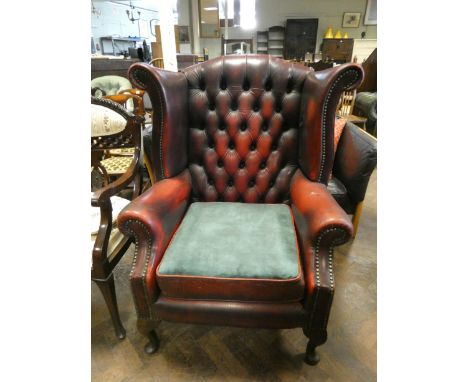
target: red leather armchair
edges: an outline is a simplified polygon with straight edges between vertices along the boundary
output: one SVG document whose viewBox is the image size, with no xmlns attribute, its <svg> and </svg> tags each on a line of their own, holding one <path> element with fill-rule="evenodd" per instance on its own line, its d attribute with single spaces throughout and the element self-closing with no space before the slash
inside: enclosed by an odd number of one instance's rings
<svg viewBox="0 0 468 382">
<path fill-rule="evenodd" d="M 334 293 L 333 248 L 348 241 L 352 234 L 352 225 L 347 215 L 328 192 L 326 186 L 333 164 L 333 131 L 335 112 L 341 91 L 358 87 L 364 77 L 361 66 L 348 64 L 315 73 L 308 68 L 265 55 L 236 55 L 216 58 L 175 73 L 154 68 L 142 63 L 133 64 L 128 75 L 134 85 L 147 91 L 154 106 L 152 163 L 156 183 L 146 192 L 136 199 L 118 216 L 120 230 L 135 239 L 136 247 L 130 278 L 138 319 L 138 330 L 150 339 L 144 350 L 151 354 L 160 346 L 155 330 L 159 319 L 178 322 L 260 328 L 302 328 L 309 339 L 305 360 L 309 365 L 319 362 L 314 348 L 326 341 L 328 318 Z"/>
</svg>

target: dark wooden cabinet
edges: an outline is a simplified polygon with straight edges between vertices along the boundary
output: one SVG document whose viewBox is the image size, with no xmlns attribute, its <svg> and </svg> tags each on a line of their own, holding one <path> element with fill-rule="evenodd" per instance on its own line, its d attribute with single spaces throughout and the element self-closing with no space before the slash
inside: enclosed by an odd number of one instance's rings
<svg viewBox="0 0 468 382">
<path fill-rule="evenodd" d="M 287 19 L 286 23 L 285 42 L 285 59 L 293 59 L 304 60 L 305 55 L 307 52 L 311 53 L 315 53 L 316 45 L 318 22 L 318 18 L 310 18 L 306 19 Z"/>
<path fill-rule="evenodd" d="M 339 63 L 350 62 L 352 61 L 352 56 L 354 41 L 354 39 L 323 39 L 322 53 L 322 57 L 324 61 L 334 61 Z"/>
</svg>

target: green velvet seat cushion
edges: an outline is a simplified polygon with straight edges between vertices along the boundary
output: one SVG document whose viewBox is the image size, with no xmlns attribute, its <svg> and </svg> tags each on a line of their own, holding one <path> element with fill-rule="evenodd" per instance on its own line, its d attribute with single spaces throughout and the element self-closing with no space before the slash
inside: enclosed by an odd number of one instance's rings
<svg viewBox="0 0 468 382">
<path fill-rule="evenodd" d="M 204 276 L 208 277 L 231 278 L 272 279 L 278 280 L 297 279 L 302 276 L 299 259 L 295 229 L 290 209 L 286 204 L 256 204 L 217 202 L 199 202 L 191 205 L 167 249 L 158 268 L 158 275 Z"/>
</svg>

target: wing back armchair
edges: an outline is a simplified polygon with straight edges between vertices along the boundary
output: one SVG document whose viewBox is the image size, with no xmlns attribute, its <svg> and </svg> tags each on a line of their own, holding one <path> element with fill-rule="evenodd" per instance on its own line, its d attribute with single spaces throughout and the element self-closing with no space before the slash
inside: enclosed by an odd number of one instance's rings
<svg viewBox="0 0 468 382">
<path fill-rule="evenodd" d="M 363 77 L 361 66 L 348 64 L 315 73 L 308 68 L 265 55 L 237 55 L 216 58 L 178 72 L 164 71 L 142 63 L 133 64 L 128 75 L 134 85 L 147 91 L 154 106 L 152 140 L 155 184 L 120 213 L 117 224 L 123 233 L 135 238 L 136 246 L 130 281 L 138 317 L 137 324 L 140 332 L 150 339 L 144 350 L 151 354 L 158 349 L 159 341 L 155 330 L 160 320 L 189 323 L 272 329 L 302 327 L 308 339 L 305 361 L 312 365 L 319 361 L 314 348 L 327 340 L 326 328 L 335 286 L 333 272 L 333 247 L 346 242 L 352 234 L 352 225 L 347 215 L 335 201 L 326 188 L 333 162 L 333 128 L 336 109 L 341 92 L 359 85 Z"/>
</svg>

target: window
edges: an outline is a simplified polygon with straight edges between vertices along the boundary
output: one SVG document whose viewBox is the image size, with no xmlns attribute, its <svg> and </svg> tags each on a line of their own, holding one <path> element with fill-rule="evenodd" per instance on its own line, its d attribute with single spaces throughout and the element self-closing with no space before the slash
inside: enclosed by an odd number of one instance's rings
<svg viewBox="0 0 468 382">
<path fill-rule="evenodd" d="M 244 29 L 252 29 L 256 27 L 255 0 L 218 0 L 218 4 L 220 24 L 221 27 L 224 27 L 227 19 L 227 27 L 240 27 Z"/>
</svg>

